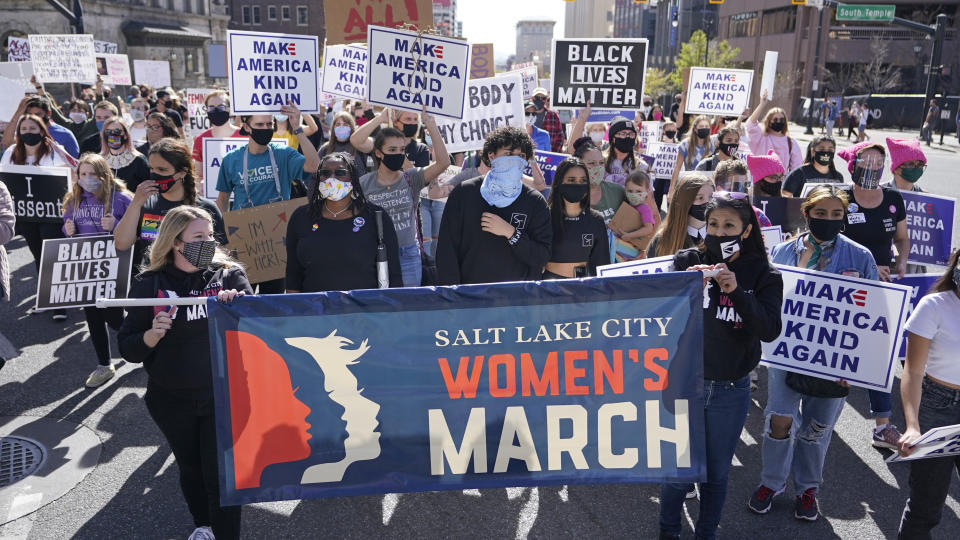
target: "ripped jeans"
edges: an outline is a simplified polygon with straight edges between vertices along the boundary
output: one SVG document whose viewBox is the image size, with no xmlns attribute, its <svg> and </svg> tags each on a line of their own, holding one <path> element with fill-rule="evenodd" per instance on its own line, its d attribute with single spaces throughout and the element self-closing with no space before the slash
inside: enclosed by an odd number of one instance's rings
<svg viewBox="0 0 960 540">
<path fill-rule="evenodd" d="M 807 396 L 792 389 L 786 383 L 787 371 L 768 367 L 768 399 L 765 411 L 764 433 L 762 439 L 762 464 L 761 483 L 771 490 L 782 491 L 792 470 L 796 490 L 799 494 L 813 487 L 819 492 L 825 458 L 835 424 L 843 409 L 845 398 L 824 398 Z M 786 439 L 775 439 L 770 436 L 770 419 L 772 415 L 793 417 L 793 420 Z"/>
</svg>

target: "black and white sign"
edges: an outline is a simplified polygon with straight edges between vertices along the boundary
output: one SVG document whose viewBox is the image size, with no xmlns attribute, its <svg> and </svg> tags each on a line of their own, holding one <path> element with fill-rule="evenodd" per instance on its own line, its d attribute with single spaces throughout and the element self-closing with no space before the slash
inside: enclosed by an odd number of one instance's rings
<svg viewBox="0 0 960 540">
<path fill-rule="evenodd" d="M 506 126 L 524 127 L 524 119 L 521 75 L 516 71 L 493 77 L 470 80 L 467 88 L 466 105 L 463 119 L 459 120 L 437 117 L 437 125 L 448 151 L 455 152 L 482 149 L 486 136 L 495 129 Z"/>
<path fill-rule="evenodd" d="M 18 222 L 34 222 L 57 223 L 62 222 L 62 200 L 70 186 L 70 169 L 65 167 L 48 167 L 5 165 L 0 167 L 0 179 L 7 187 L 14 201 L 14 211 Z"/>
<path fill-rule="evenodd" d="M 552 85 L 551 104 L 554 109 L 583 108 L 589 102 L 593 108 L 632 110 L 640 109 L 646 68 L 647 39 L 564 39 L 554 40 L 552 63 Z"/>
<path fill-rule="evenodd" d="M 57 308 L 94 306 L 98 298 L 111 299 L 126 298 L 131 274 L 133 250 L 116 251 L 113 235 L 105 235 L 44 240 L 41 258 L 35 309 L 40 310 Z"/>
</svg>

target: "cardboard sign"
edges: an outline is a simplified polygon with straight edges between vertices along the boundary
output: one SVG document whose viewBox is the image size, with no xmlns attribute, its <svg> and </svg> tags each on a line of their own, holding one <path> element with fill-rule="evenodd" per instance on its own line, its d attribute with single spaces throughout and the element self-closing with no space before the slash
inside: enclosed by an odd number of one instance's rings
<svg viewBox="0 0 960 540">
<path fill-rule="evenodd" d="M 286 270 L 286 247 L 285 242 L 287 226 L 290 217 L 295 209 L 307 203 L 307 197 L 295 199 L 223 213 L 223 220 L 227 233 L 228 247 L 237 259 L 243 263 L 250 283 L 258 283 L 284 277 Z"/>
<path fill-rule="evenodd" d="M 123 54 L 116 54 L 98 53 L 95 57 L 97 72 L 102 78 L 105 84 L 112 85 L 120 85 L 127 86 L 132 85 L 132 80 L 129 62 L 127 55 Z"/>
<path fill-rule="evenodd" d="M 411 24 L 419 29 L 426 30 L 434 25 L 432 0 L 352 0 L 348 3 L 341 0 L 324 0 L 324 8 L 326 31 L 326 43 L 331 44 L 338 44 L 364 42 L 367 38 L 369 26 L 382 26 L 394 29 L 405 24 Z"/>
<path fill-rule="evenodd" d="M 71 185 L 70 177 L 71 169 L 66 167 L 48 167 L 9 165 L 1 165 L 0 170 L 0 180 L 7 186 L 14 203 L 14 212 L 18 222 L 51 223 L 62 223 L 62 200 Z"/>
<path fill-rule="evenodd" d="M 482 44 L 473 44 L 471 48 L 470 79 L 475 79 L 493 77 L 495 73 L 494 46 L 492 42 Z"/>
<path fill-rule="evenodd" d="M 488 134 L 498 128 L 506 126 L 524 128 L 524 114 L 521 90 L 522 80 L 518 73 L 508 73 L 500 76 L 471 80 L 467 85 L 466 108 L 462 120 L 455 120 L 437 117 L 436 123 L 449 153 L 481 149 Z"/>
<path fill-rule="evenodd" d="M 783 328 L 780 336 L 771 342 L 762 344 L 762 361 L 765 365 L 830 380 L 845 380 L 852 385 L 889 392 L 893 385 L 894 368 L 905 322 L 911 289 L 906 286 L 803 269 L 782 265 L 775 265 L 783 277 L 784 291 L 782 311 Z"/>
<path fill-rule="evenodd" d="M 783 241 L 783 233 L 780 226 L 773 226 L 769 227 L 761 227 L 762 236 L 768 257 L 774 247 Z"/>
<path fill-rule="evenodd" d="M 31 34 L 29 38 L 30 44 L 30 54 L 37 80 L 42 83 L 80 83 L 93 84 L 96 80 L 97 73 L 95 59 L 95 53 L 92 34 Z"/>
<path fill-rule="evenodd" d="M 209 119 L 207 116 L 206 107 L 204 102 L 207 96 L 215 90 L 213 89 L 199 89 L 193 88 L 186 90 L 188 117 L 186 128 L 189 137 L 196 138 L 203 132 L 211 127 Z"/>
<path fill-rule="evenodd" d="M 116 43 L 95 40 L 94 43 L 95 53 L 118 54 L 118 44 Z"/>
<path fill-rule="evenodd" d="M 551 185 L 557 168 L 562 161 L 570 157 L 568 154 L 558 153 L 540 150 L 534 150 L 534 157 L 543 175 L 547 185 Z M 533 176 L 533 171 L 529 163 L 525 167 L 523 173 L 528 176 Z"/>
<path fill-rule="evenodd" d="M 134 75 L 136 84 L 145 84 L 155 88 L 161 88 L 171 86 L 170 67 L 169 62 L 165 60 L 159 61 L 133 59 Z"/>
<path fill-rule="evenodd" d="M 646 69 L 647 39 L 554 39 L 551 72 L 553 88 L 551 95 L 551 106 L 556 109 L 584 108 L 589 101 L 592 107 L 622 110 L 635 110 L 640 108 Z"/>
<path fill-rule="evenodd" d="M 774 88 L 778 58 L 778 51 L 766 51 L 764 59 L 761 83 L 761 94 L 765 89 L 767 92 L 767 98 L 771 100 L 774 99 Z"/>
<path fill-rule="evenodd" d="M 426 34 L 420 36 L 415 32 L 397 30 L 376 26 L 369 26 L 368 33 L 367 101 L 372 104 L 392 107 L 396 109 L 419 112 L 426 106 L 426 112 L 440 116 L 461 119 L 464 115 L 469 59 L 469 45 L 461 40 Z"/>
<path fill-rule="evenodd" d="M 279 113 L 282 106 L 288 103 L 294 104 L 304 113 L 319 112 L 319 42 L 317 36 L 227 30 L 227 39 L 230 95 L 232 99 L 232 110 L 234 114 Z"/>
<path fill-rule="evenodd" d="M 685 113 L 696 115 L 700 114 L 711 115 L 734 116 L 740 115 L 749 105 L 754 71 L 750 70 L 713 68 L 709 67 L 691 67 L 685 102 Z"/>
<path fill-rule="evenodd" d="M 626 262 L 601 266 L 597 267 L 598 277 L 627 276 L 657 273 L 673 272 L 673 255 L 669 255 L 659 257 Z"/>
<path fill-rule="evenodd" d="M 26 62 L 31 60 L 30 51 L 29 39 L 9 36 L 7 45 L 8 49 L 8 62 Z"/>
<path fill-rule="evenodd" d="M 37 285 L 36 310 L 73 307 L 94 306 L 97 299 L 113 299 L 126 298 L 132 269 L 133 250 L 116 251 L 112 234 L 44 240 Z"/>
<path fill-rule="evenodd" d="M 679 143 L 666 143 L 659 142 L 655 143 L 651 143 L 647 149 L 647 153 L 655 157 L 655 161 L 649 172 L 655 178 L 671 178 L 674 170 L 679 153 L 678 149 Z"/>
<path fill-rule="evenodd" d="M 960 453 L 960 424 L 933 428 L 922 435 L 913 445 L 913 451 L 909 456 L 903 457 L 896 451 L 884 460 L 889 463 L 922 459 L 950 457 L 956 458 Z"/>
<path fill-rule="evenodd" d="M 216 200 L 219 194 L 216 186 L 222 159 L 227 153 L 247 143 L 249 138 L 243 137 L 219 138 L 208 137 L 203 139 L 202 149 L 204 180 L 204 197 L 211 200 Z M 274 139 L 270 142 L 287 146 L 288 142 L 286 138 Z"/>
<path fill-rule="evenodd" d="M 906 210 L 906 221 L 910 243 L 908 262 L 916 264 L 930 264 L 947 266 L 952 250 L 952 238 L 956 199 L 926 193 L 901 191 Z"/>
<path fill-rule="evenodd" d="M 321 91 L 327 94 L 352 99 L 364 100 L 367 92 L 366 85 L 366 72 L 368 60 L 368 55 L 365 47 L 358 45 L 326 45 L 324 50 Z"/>
<path fill-rule="evenodd" d="M 806 230 L 806 222 L 801 211 L 801 206 L 803 202 L 802 198 L 778 197 L 755 197 L 752 204 L 766 214 L 772 225 L 779 225 L 785 234 L 790 235 L 798 233 Z"/>
<path fill-rule="evenodd" d="M 920 299 L 930 291 L 935 283 L 942 275 L 937 273 L 917 274 L 907 274 L 903 278 L 899 278 L 895 273 L 891 273 L 891 282 L 912 288 L 909 300 L 909 304 L 906 315 L 908 320 L 913 311 L 919 303 Z M 904 330 L 904 336 L 899 350 L 898 357 L 902 359 L 906 357 L 906 330 Z"/>
</svg>

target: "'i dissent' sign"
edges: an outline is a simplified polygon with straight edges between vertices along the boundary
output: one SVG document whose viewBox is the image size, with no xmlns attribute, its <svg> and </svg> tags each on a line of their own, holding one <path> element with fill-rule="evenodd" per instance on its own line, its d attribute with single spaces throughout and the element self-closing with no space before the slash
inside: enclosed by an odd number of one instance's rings
<svg viewBox="0 0 960 540">
<path fill-rule="evenodd" d="M 753 77 L 753 71 L 749 70 L 702 67 L 691 67 L 687 92 L 685 110 L 686 114 L 700 114 L 734 116 L 739 115 L 748 107 Z"/>
<path fill-rule="evenodd" d="M 133 250 L 116 251 L 112 234 L 44 240 L 43 244 L 36 298 L 36 310 L 72 307 L 93 306 L 98 298 L 113 299 L 126 298 L 132 266 Z"/>
<path fill-rule="evenodd" d="M 367 101 L 372 104 L 419 112 L 425 107 L 428 113 L 460 119 L 464 116 L 464 104 L 469 70 L 470 46 L 464 41 L 438 36 L 374 26 L 369 26 L 368 35 Z"/>
<path fill-rule="evenodd" d="M 4 165 L 0 167 L 0 180 L 7 186 L 14 202 L 14 210 L 18 222 L 62 223 L 62 200 L 70 186 L 70 169 L 66 167 L 50 167 Z"/>
<path fill-rule="evenodd" d="M 621 109 L 640 109 L 646 68 L 647 39 L 562 39 L 554 40 L 551 72 L 553 89 L 551 97 L 552 108 L 559 109 L 582 108 L 589 102 L 592 108 Z"/>
<path fill-rule="evenodd" d="M 279 113 L 282 106 L 288 103 L 295 105 L 304 113 L 320 112 L 319 91 L 320 85 L 318 70 L 319 47 L 317 36 L 295 35 L 228 30 L 227 42 L 230 92 L 233 114 Z"/>
</svg>

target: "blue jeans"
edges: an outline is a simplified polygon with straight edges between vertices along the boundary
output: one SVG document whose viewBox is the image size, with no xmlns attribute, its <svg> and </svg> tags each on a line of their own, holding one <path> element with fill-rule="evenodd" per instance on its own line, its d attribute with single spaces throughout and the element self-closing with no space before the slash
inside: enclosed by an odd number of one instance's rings
<svg viewBox="0 0 960 540">
<path fill-rule="evenodd" d="M 728 475 L 732 459 L 746 419 L 750 402 L 749 375 L 735 381 L 704 381 L 704 396 L 707 481 L 700 484 L 700 511 L 696 525 L 696 539 L 714 539 L 720 521 L 727 491 Z M 659 519 L 661 532 L 676 536 L 681 533 L 681 515 L 686 493 L 693 485 L 682 483 L 665 483 L 660 486 L 660 514 Z"/>
<path fill-rule="evenodd" d="M 931 539 L 931 530 L 940 522 L 942 511 L 954 468 L 960 473 L 960 456 L 952 457 L 921 459 L 910 462 L 909 494 L 901 520 L 898 539 Z M 925 378 L 922 384 L 922 393 L 918 413 L 918 420 L 921 434 L 935 427 L 951 425 L 960 423 L 960 391 L 943 386 Z"/>
<path fill-rule="evenodd" d="M 892 397 L 889 392 L 874 390 L 868 390 L 868 395 L 870 403 L 871 415 L 872 418 L 889 418 L 892 413 Z"/>
<path fill-rule="evenodd" d="M 761 483 L 774 491 L 782 491 L 792 470 L 797 493 L 801 493 L 815 487 L 818 493 L 822 480 L 823 465 L 835 423 L 842 411 L 846 398 L 826 398 L 806 396 L 790 388 L 786 383 L 787 371 L 768 367 L 768 399 L 765 411 L 765 426 L 762 443 L 762 464 Z M 770 419 L 772 415 L 792 417 L 793 421 L 786 439 L 775 439 L 770 436 Z"/>
<path fill-rule="evenodd" d="M 433 200 L 421 197 L 420 200 L 420 207 L 423 243 L 425 253 L 431 258 L 435 258 L 436 246 L 435 242 L 438 238 L 442 214 L 446 203 L 443 201 Z"/>
<path fill-rule="evenodd" d="M 399 247 L 399 257 L 404 287 L 420 287 L 422 276 L 422 265 L 419 245 L 416 243 L 410 245 Z"/>
</svg>

